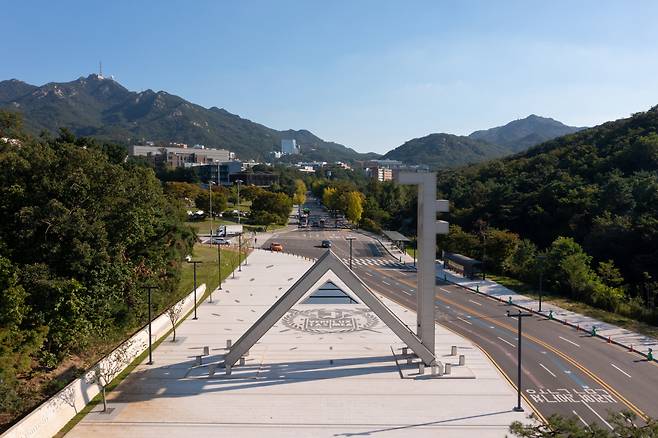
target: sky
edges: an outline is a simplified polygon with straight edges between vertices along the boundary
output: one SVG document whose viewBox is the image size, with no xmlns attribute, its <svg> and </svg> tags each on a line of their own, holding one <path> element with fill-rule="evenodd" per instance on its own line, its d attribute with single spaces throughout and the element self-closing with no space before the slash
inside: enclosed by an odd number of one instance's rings
<svg viewBox="0 0 658 438">
<path fill-rule="evenodd" d="M 35 85 L 70 81 L 97 71 L 100 60 L 104 71 L 132 91 L 163 90 L 206 107 L 216 106 L 276 129 L 307 129 L 326 140 L 335 141 L 361 151 L 386 152 L 410 139 L 437 132 L 465 135 L 534 114 L 554 118 L 572 126 L 591 126 L 646 110 L 658 103 L 658 2 L 652 0 L 506 1 L 269 0 L 211 1 L 20 1 L 0 0 L 3 36 L 0 45 L 0 80 L 15 78 Z"/>
</svg>

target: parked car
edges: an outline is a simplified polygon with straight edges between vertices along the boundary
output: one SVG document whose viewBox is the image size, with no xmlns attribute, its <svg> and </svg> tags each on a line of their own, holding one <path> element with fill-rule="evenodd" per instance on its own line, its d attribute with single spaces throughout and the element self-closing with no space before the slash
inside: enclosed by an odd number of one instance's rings
<svg viewBox="0 0 658 438">
<path fill-rule="evenodd" d="M 330 240 L 322 240 L 321 245 L 322 248 L 331 248 L 332 245 Z"/>
<path fill-rule="evenodd" d="M 211 240 L 211 244 L 228 245 L 232 244 L 231 240 L 223 237 L 213 237 Z"/>
<path fill-rule="evenodd" d="M 283 245 L 280 243 L 276 243 L 274 242 L 270 244 L 270 251 L 282 252 L 283 250 Z"/>
</svg>

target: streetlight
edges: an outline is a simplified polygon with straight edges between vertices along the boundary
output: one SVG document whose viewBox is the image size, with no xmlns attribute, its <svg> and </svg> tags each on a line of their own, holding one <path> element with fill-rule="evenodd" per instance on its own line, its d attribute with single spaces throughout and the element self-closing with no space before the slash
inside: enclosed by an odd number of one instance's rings
<svg viewBox="0 0 658 438">
<path fill-rule="evenodd" d="M 239 241 L 238 250 L 238 271 L 241 272 L 241 268 L 242 264 L 241 257 L 242 246 L 241 237 L 242 233 L 239 233 L 238 236 Z"/>
<path fill-rule="evenodd" d="M 352 242 L 357 238 L 353 237 L 346 237 L 346 240 L 348 240 L 350 244 L 350 248 L 349 253 L 350 253 L 349 262 L 349 267 L 351 271 L 352 269 L 352 245 L 353 247 Z"/>
<path fill-rule="evenodd" d="M 518 318 L 518 336 L 517 359 L 517 406 L 513 407 L 513 411 L 518 412 L 523 412 L 524 410 L 521 406 L 521 387 L 522 369 L 521 365 L 522 353 L 522 318 L 532 316 L 532 313 L 524 313 L 519 309 L 517 314 L 513 315 L 507 310 L 507 317 Z"/>
<path fill-rule="evenodd" d="M 197 264 L 204 263 L 201 261 L 193 261 L 189 255 L 186 258 L 186 262 L 192 264 L 193 264 L 193 268 L 194 274 L 193 273 L 194 283 L 194 315 L 193 320 L 197 320 L 197 276 L 196 274 Z"/>
<path fill-rule="evenodd" d="M 239 210 L 240 202 L 240 186 L 243 181 L 239 179 L 234 182 L 237 183 L 238 190 L 237 188 L 237 197 L 238 223 L 240 224 L 241 219 L 240 216 L 240 208 Z"/>
<path fill-rule="evenodd" d="M 210 233 L 211 243 L 212 245 L 213 228 L 213 224 L 212 203 L 212 185 L 215 184 L 212 180 L 208 180 L 209 194 L 209 203 L 210 213 L 209 211 L 210 217 Z"/>
<path fill-rule="evenodd" d="M 415 269 L 416 267 L 416 254 L 417 240 L 414 240 L 413 245 L 413 265 Z"/>
<path fill-rule="evenodd" d="M 217 246 L 218 262 L 218 281 L 219 287 L 217 289 L 222 290 L 221 266 L 221 245 L 219 239 L 218 240 Z M 212 292 L 211 290 L 210 298 L 210 302 L 212 302 Z"/>
<path fill-rule="evenodd" d="M 152 319 L 151 312 L 152 308 L 151 291 L 157 288 L 157 286 L 151 285 L 147 285 L 142 287 L 148 291 L 148 326 L 149 348 L 149 361 L 147 362 L 148 366 L 153 364 L 152 355 L 152 332 L 151 323 Z"/>
</svg>

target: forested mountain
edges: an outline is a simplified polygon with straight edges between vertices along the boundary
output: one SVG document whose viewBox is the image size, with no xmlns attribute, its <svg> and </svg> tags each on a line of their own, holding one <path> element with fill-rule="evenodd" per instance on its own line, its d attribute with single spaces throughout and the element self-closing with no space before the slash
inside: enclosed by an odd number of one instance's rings
<svg viewBox="0 0 658 438">
<path fill-rule="evenodd" d="M 506 124 L 506 125 L 484 130 L 475 131 L 468 136 L 473 139 L 480 140 L 508 148 L 512 152 L 521 152 L 535 145 L 539 144 L 557 137 L 573 133 L 583 129 L 581 128 L 568 126 L 551 118 L 541 117 L 533 114 L 523 119 L 515 120 Z"/>
<path fill-rule="evenodd" d="M 385 154 L 382 158 L 400 160 L 408 164 L 424 164 L 433 169 L 437 169 L 462 166 L 468 164 L 485 161 L 492 158 L 501 157 L 511 152 L 506 148 L 472 139 L 468 137 L 442 133 L 438 133 L 410 140 Z"/>
<path fill-rule="evenodd" d="M 234 151 L 242 159 L 265 159 L 270 151 L 280 150 L 280 139 L 293 138 L 299 142 L 303 159 L 323 159 L 328 161 L 361 159 L 375 156 L 371 154 L 361 154 L 340 144 L 325 141 L 306 130 L 278 131 L 243 118 L 217 107 L 205 108 L 163 91 L 131 92 L 115 81 L 93 74 L 87 77 L 64 83 L 51 83 L 38 87 L 16 80 L 0 81 L 0 107 L 23 113 L 26 129 L 33 134 L 38 134 L 43 130 L 55 132 L 61 127 L 69 128 L 74 134 L 127 143 L 143 140 L 182 142 L 192 144 L 198 143 Z"/>
<path fill-rule="evenodd" d="M 451 203 L 451 221 L 470 229 L 476 221 L 482 220 L 492 226 L 510 230 L 530 239 L 544 248 L 559 236 L 572 237 L 583 245 L 586 251 L 597 260 L 613 259 L 621 269 L 626 279 L 637 285 L 658 278 L 658 105 L 648 111 L 549 141 L 518 155 L 443 173 L 440 177 L 439 190 Z"/>
</svg>

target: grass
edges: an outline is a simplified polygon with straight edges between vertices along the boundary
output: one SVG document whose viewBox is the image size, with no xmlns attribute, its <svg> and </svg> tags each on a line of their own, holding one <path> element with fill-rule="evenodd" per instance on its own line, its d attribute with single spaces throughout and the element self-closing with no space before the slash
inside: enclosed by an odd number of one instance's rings
<svg viewBox="0 0 658 438">
<path fill-rule="evenodd" d="M 197 297 L 199 301 L 203 301 L 218 286 L 217 265 L 217 248 L 201 244 L 196 244 L 193 251 L 192 258 L 204 263 L 197 265 L 197 286 L 206 283 L 206 291 L 202 297 Z M 90 412 L 103 401 L 100 392 L 60 430 L 54 437 L 59 438 L 64 436 Z M 221 252 L 221 274 L 222 280 L 226 279 L 237 265 L 238 254 L 235 250 L 222 248 Z M 192 264 L 185 263 L 182 267 L 178 290 L 179 296 L 184 296 L 193 290 L 194 281 L 193 276 L 194 272 Z M 145 360 L 148 355 L 147 349 L 135 359 L 108 385 L 106 390 L 107 396 L 141 363 Z M 173 330 L 169 328 L 169 331 L 152 345 L 154 350 L 169 337 Z M 193 311 L 191 308 L 177 323 L 177 327 L 190 316 Z M 241 260 L 245 260 L 243 255 Z"/>
<path fill-rule="evenodd" d="M 577 301 L 556 293 L 544 291 L 542 295 L 542 301 L 545 303 L 551 303 L 561 308 L 600 320 L 647 336 L 658 337 L 658 327 L 612 312 L 597 308 L 585 303 Z M 510 289 L 534 299 L 538 299 L 539 295 L 537 290 L 533 286 L 510 277 L 499 275 L 487 274 L 488 279 L 496 282 Z"/>
</svg>

